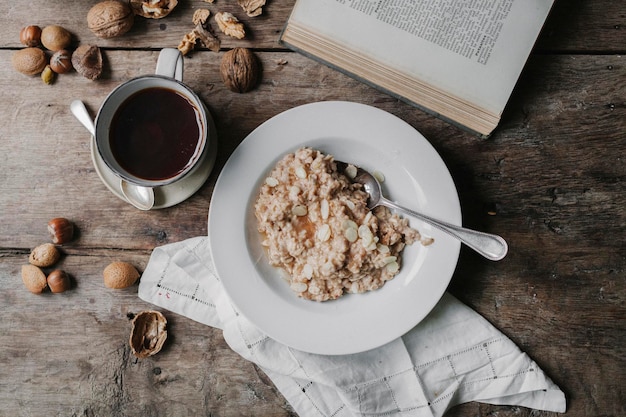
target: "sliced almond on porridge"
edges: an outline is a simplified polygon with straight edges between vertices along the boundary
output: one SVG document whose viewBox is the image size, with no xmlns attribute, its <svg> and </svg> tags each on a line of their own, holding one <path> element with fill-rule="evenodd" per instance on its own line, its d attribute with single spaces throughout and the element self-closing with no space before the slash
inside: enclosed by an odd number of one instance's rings
<svg viewBox="0 0 626 417">
<path fill-rule="evenodd" d="M 302 179 L 306 179 L 307 178 L 307 174 L 305 170 L 302 166 L 298 166 L 295 170 L 295 174 L 298 178 Z"/>
<path fill-rule="evenodd" d="M 329 216 L 329 203 L 328 201 L 324 199 L 325 200 L 321 200 L 320 205 L 320 213 L 323 220 L 327 220 Z"/>
<path fill-rule="evenodd" d="M 392 274 L 395 274 L 399 269 L 399 264 L 395 261 L 385 265 L 386 271 Z"/>
<path fill-rule="evenodd" d="M 377 182 L 382 183 L 385 181 L 385 177 L 383 173 L 381 171 L 376 170 L 371 174 L 379 181 Z"/>
<path fill-rule="evenodd" d="M 381 254 L 385 254 L 390 252 L 390 248 L 386 245 L 378 243 L 377 245 L 377 249 Z"/>
<path fill-rule="evenodd" d="M 346 228 L 344 232 L 344 236 L 350 243 L 354 243 L 358 238 L 358 232 L 356 228 Z"/>
<path fill-rule="evenodd" d="M 292 208 L 292 214 L 293 214 L 299 217 L 307 215 L 308 211 L 306 207 L 306 206 L 301 205 L 297 205 Z"/>
<path fill-rule="evenodd" d="M 324 242 L 330 239 L 331 235 L 331 230 L 329 225 L 327 224 L 323 224 L 317 231 L 316 236 L 319 241 Z"/>
<path fill-rule="evenodd" d="M 305 264 L 302 270 L 302 275 L 304 278 L 311 279 L 313 275 L 313 268 L 309 263 Z"/>
<path fill-rule="evenodd" d="M 383 261 L 382 259 L 384 265 L 391 264 L 389 263 L 396 262 L 397 264 L 397 257 L 395 256 L 388 256 L 384 258 L 383 257 Z"/>
<path fill-rule="evenodd" d="M 345 175 L 349 177 L 350 179 L 354 179 L 355 178 L 357 174 L 357 170 L 356 166 L 352 165 L 353 164 L 348 164 L 344 171 Z"/>
</svg>

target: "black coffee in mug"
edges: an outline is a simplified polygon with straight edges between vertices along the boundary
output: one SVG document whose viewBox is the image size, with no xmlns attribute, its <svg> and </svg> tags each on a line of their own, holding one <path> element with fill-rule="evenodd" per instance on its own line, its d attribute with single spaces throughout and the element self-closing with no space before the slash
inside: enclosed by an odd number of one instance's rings
<svg viewBox="0 0 626 417">
<path fill-rule="evenodd" d="M 110 125 L 109 138 L 112 155 L 122 168 L 138 178 L 157 181 L 172 178 L 184 171 L 193 162 L 198 148 L 202 146 L 204 133 L 201 112 L 187 98 L 172 89 L 164 87 L 150 87 L 139 91 L 125 99 L 114 114 Z"/>
</svg>

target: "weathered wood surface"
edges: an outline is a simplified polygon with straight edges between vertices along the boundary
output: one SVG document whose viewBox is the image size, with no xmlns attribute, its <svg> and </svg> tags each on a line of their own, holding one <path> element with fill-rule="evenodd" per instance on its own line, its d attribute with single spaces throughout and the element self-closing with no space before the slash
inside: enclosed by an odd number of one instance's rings
<svg viewBox="0 0 626 417">
<path fill-rule="evenodd" d="M 82 98 L 93 115 L 108 92 L 128 77 L 153 72 L 159 48 L 174 46 L 189 28 L 192 12 L 207 3 L 181 0 L 178 10 L 161 22 L 138 19 L 132 31 L 119 39 L 98 40 L 89 32 L 83 19 L 94 1 L 32 2 L 28 3 L 2 1 L 0 21 L 0 169 L 0 278 L 2 306 L 0 312 L 0 415 L 124 416 L 293 416 L 293 411 L 263 373 L 231 351 L 218 331 L 169 313 L 170 337 L 163 352 L 150 359 L 136 360 L 127 347 L 130 314 L 152 307 L 137 298 L 135 289 L 108 291 L 102 283 L 101 271 L 111 260 L 126 260 L 143 269 L 153 247 L 207 233 L 206 218 L 213 186 L 221 167 L 243 138 L 266 119 L 297 105 L 322 100 L 347 100 L 371 104 L 401 117 L 424 134 L 446 160 L 458 188 L 466 225 L 505 235 L 512 249 L 504 262 L 490 263 L 463 249 L 450 290 L 500 328 L 536 360 L 568 396 L 568 417 L 625 416 L 626 333 L 623 323 L 626 312 L 626 185 L 626 62 L 624 56 L 626 3 L 613 1 L 558 1 L 493 138 L 483 141 L 299 55 L 285 50 L 275 41 L 294 1 L 269 0 L 264 16 L 252 19 L 239 14 L 252 33 L 247 41 L 224 40 L 224 49 L 242 45 L 254 48 L 263 64 L 263 81 L 255 91 L 242 95 L 231 93 L 221 83 L 218 70 L 221 54 L 202 50 L 186 60 L 185 81 L 202 96 L 216 120 L 220 141 L 217 167 L 199 193 L 176 207 L 145 213 L 134 209 L 111 194 L 98 179 L 89 156 L 89 136 L 67 110 L 72 98 Z M 54 23 L 68 27 L 80 43 L 96 43 L 105 49 L 106 67 L 103 79 L 93 83 L 74 73 L 59 78 L 52 87 L 16 73 L 9 63 L 22 25 Z M 65 247 L 61 267 L 73 275 L 74 288 L 66 294 L 34 296 L 24 289 L 19 274 L 31 248 L 48 240 L 45 224 L 56 215 L 75 220 L 80 237 Z M 450 410 L 448 416 L 547 416 L 551 413 L 473 403 Z M 237 11 L 238 6 L 218 0 L 208 8 Z"/>
</svg>

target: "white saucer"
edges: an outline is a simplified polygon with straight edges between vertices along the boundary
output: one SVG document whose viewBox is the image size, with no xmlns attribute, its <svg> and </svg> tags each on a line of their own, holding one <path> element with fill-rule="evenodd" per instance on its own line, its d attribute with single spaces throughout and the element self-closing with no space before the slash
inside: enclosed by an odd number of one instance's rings
<svg viewBox="0 0 626 417">
<path fill-rule="evenodd" d="M 182 202 L 197 192 L 208 178 L 214 166 L 217 152 L 217 133 L 215 125 L 211 117 L 207 112 L 209 125 L 209 135 L 210 140 L 208 145 L 205 149 L 197 165 L 183 178 L 177 182 L 160 187 L 154 188 L 155 203 L 152 209 L 160 209 L 173 206 Z M 101 180 L 108 189 L 115 195 L 123 201 L 128 202 L 122 193 L 120 186 L 120 180 L 106 164 L 102 159 L 96 148 L 93 135 L 90 140 L 90 149 L 92 161 L 96 171 Z"/>
</svg>

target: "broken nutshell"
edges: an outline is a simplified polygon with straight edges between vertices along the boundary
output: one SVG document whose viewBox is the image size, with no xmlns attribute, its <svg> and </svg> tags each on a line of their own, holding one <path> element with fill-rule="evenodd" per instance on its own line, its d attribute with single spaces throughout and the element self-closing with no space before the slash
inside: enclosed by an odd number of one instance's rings
<svg viewBox="0 0 626 417">
<path fill-rule="evenodd" d="M 76 71 L 83 76 L 91 80 L 95 80 L 99 78 L 103 69 L 103 61 L 101 51 L 97 46 L 84 44 L 86 45 L 81 45 L 72 53 L 71 62 Z"/>
<path fill-rule="evenodd" d="M 130 0 L 130 6 L 133 10 L 135 14 L 147 18 L 159 19 L 169 15 L 178 4 L 178 0 Z"/>
<path fill-rule="evenodd" d="M 153 355 L 159 352 L 163 346 L 167 337 L 167 331 L 166 329 L 167 321 L 164 315 L 157 311 L 149 310 L 138 313 L 133 319 L 131 332 L 129 342 L 132 353 L 139 358 L 145 358 Z"/>
</svg>

